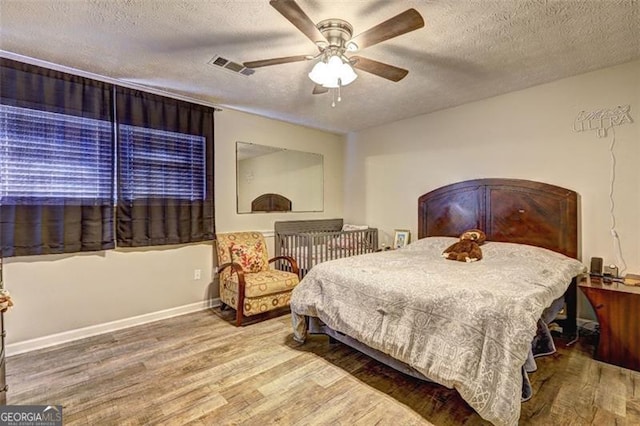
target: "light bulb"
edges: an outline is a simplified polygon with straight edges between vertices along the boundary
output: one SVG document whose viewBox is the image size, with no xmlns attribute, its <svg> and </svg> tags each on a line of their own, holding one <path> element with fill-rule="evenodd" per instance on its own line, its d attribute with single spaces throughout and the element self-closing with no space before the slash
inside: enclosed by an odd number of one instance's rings
<svg viewBox="0 0 640 426">
<path fill-rule="evenodd" d="M 347 63 L 343 63 L 340 69 L 340 75 L 341 85 L 344 86 L 348 85 L 353 82 L 357 78 L 357 74 L 356 74 L 351 66 Z"/>
<path fill-rule="evenodd" d="M 312 70 L 308 75 L 313 82 L 317 84 L 322 85 L 326 79 L 327 73 L 327 66 L 328 65 L 321 61 L 314 66 Z"/>
<path fill-rule="evenodd" d="M 327 64 L 327 68 L 329 73 L 333 78 L 333 76 L 337 76 L 340 74 L 342 65 L 343 65 L 343 62 L 339 56 L 331 56 Z"/>
</svg>

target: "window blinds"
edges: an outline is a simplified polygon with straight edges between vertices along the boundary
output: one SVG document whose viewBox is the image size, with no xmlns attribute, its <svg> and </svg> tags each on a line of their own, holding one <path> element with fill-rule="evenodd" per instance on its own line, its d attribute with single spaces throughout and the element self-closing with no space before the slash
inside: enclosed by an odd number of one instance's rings
<svg viewBox="0 0 640 426">
<path fill-rule="evenodd" d="M 121 124 L 118 130 L 120 150 L 120 196 L 127 201 L 148 198 L 170 198 L 193 201 L 204 200 L 206 196 L 205 145 L 205 137 Z"/>
<path fill-rule="evenodd" d="M 112 122 L 5 105 L 0 105 L 0 195 L 3 204 L 12 203 L 26 205 L 52 204 L 63 198 L 68 203 L 82 204 L 83 199 L 95 199 L 108 200 L 112 198 L 113 175 Z"/>
</svg>

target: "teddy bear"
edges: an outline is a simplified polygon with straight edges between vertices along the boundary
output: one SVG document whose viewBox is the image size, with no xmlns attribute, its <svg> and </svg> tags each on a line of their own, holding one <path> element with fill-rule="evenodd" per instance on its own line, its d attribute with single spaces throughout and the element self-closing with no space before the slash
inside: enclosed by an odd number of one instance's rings
<svg viewBox="0 0 640 426">
<path fill-rule="evenodd" d="M 460 241 L 457 242 L 448 247 L 442 254 L 443 257 L 450 260 L 455 260 L 465 262 L 474 262 L 482 259 L 482 252 L 480 246 L 486 239 L 486 235 L 483 231 L 476 229 L 472 229 L 464 232 L 460 237 Z"/>
</svg>

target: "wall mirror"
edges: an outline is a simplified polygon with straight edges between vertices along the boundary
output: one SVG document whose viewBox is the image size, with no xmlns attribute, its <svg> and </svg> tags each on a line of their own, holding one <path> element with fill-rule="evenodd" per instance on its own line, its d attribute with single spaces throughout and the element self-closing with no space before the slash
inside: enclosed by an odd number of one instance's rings
<svg viewBox="0 0 640 426">
<path fill-rule="evenodd" d="M 278 212 L 288 211 L 297 212 L 316 212 L 323 211 L 323 156 L 319 154 L 292 150 L 243 142 L 236 142 L 237 198 L 237 213 Z"/>
</svg>

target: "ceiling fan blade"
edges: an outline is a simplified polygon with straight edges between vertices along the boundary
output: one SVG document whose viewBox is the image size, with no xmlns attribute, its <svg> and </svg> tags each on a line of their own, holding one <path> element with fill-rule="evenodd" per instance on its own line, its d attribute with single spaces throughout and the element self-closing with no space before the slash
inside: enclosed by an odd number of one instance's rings
<svg viewBox="0 0 640 426">
<path fill-rule="evenodd" d="M 296 27 L 306 36 L 317 45 L 329 45 L 326 39 L 313 22 L 297 4 L 294 0 L 271 0 L 269 4 L 273 7 Z"/>
<path fill-rule="evenodd" d="M 397 82 L 404 78 L 408 74 L 408 70 L 358 56 L 351 56 L 350 61 L 354 67 L 360 70 L 385 78 L 392 81 Z"/>
<path fill-rule="evenodd" d="M 316 84 L 313 89 L 312 93 L 313 95 L 320 94 L 328 93 L 329 89 L 317 84 Z"/>
<path fill-rule="evenodd" d="M 243 65 L 248 68 L 257 68 L 266 66 L 282 64 L 294 62 L 298 62 L 311 59 L 308 55 L 296 55 L 298 56 L 293 56 L 253 61 L 248 62 L 244 62 Z"/>
<path fill-rule="evenodd" d="M 351 41 L 357 45 L 358 49 L 362 49 L 423 27 L 424 21 L 420 13 L 413 9 L 409 9 L 375 26 L 351 39 Z"/>
</svg>

